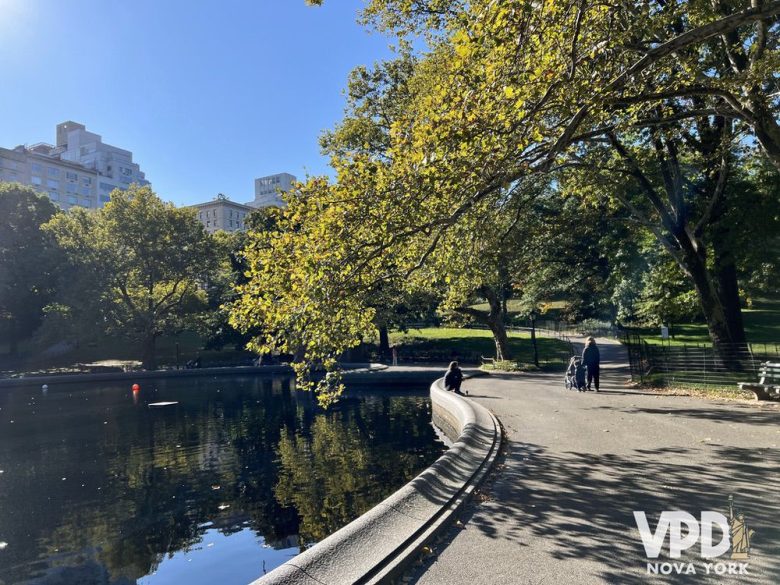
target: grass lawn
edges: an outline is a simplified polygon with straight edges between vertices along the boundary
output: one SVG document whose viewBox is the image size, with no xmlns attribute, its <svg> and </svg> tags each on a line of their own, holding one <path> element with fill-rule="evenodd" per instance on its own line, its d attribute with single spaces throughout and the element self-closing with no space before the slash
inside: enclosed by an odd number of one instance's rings
<svg viewBox="0 0 780 585">
<path fill-rule="evenodd" d="M 780 300 L 761 299 L 756 301 L 751 309 L 743 309 L 743 316 L 747 338 L 750 343 L 760 344 L 765 343 L 780 343 Z M 668 343 L 672 345 L 688 345 L 703 344 L 710 345 L 710 340 L 706 324 L 702 323 L 674 325 L 671 332 L 675 338 L 667 341 L 662 340 L 660 336 L 660 328 L 644 328 L 639 330 L 644 340 L 652 344 Z"/>
<path fill-rule="evenodd" d="M 537 317 L 542 320 L 554 320 L 558 318 L 559 312 L 567 307 L 568 302 L 564 300 L 556 300 L 543 303 L 546 307 L 546 312 Z M 523 303 L 517 299 L 511 299 L 507 301 L 507 314 L 511 317 L 525 317 Z M 471 308 L 486 312 L 490 311 L 489 303 L 483 303 L 472 305 Z"/>
<path fill-rule="evenodd" d="M 416 356 L 440 356 L 440 361 L 447 361 L 450 355 L 457 355 L 462 359 L 478 360 L 480 356 L 495 357 L 495 344 L 491 332 L 487 330 L 451 328 L 435 328 L 412 329 L 407 332 L 390 332 L 390 342 L 399 346 L 399 353 L 402 359 L 414 360 Z M 537 338 L 537 344 L 540 364 L 555 365 L 563 364 L 569 359 L 569 348 L 567 344 L 557 339 Z M 510 346 L 515 360 L 528 364 L 533 363 L 533 348 L 529 334 L 521 333 L 509 333 Z"/>
</svg>

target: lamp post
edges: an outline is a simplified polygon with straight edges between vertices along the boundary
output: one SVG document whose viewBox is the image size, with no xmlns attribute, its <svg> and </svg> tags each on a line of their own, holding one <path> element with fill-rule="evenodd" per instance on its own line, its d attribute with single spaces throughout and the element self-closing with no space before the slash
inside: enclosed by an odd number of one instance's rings
<svg viewBox="0 0 780 585">
<path fill-rule="evenodd" d="M 533 308 L 530 312 L 529 316 L 531 321 L 531 339 L 533 348 L 534 358 L 534 366 L 539 367 L 538 355 L 538 351 L 535 330 L 535 322 L 538 315 L 536 308 Z"/>
</svg>

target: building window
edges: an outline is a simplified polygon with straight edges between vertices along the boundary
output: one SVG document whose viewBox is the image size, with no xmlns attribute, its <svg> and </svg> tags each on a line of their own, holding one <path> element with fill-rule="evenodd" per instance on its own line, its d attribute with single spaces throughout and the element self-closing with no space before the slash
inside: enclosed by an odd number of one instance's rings
<svg viewBox="0 0 780 585">
<path fill-rule="evenodd" d="M 52 167 L 48 167 L 48 175 L 52 177 L 58 177 L 59 175 L 59 169 Z"/>
<path fill-rule="evenodd" d="M 76 205 L 78 201 L 77 198 L 77 197 L 70 195 L 72 196 L 68 196 L 68 203 L 72 205 Z"/>
<path fill-rule="evenodd" d="M 208 220 L 206 222 L 206 227 L 211 227 L 211 222 L 212 221 Z"/>
<path fill-rule="evenodd" d="M 90 195 L 90 189 L 87 187 L 81 187 L 80 190 L 81 195 L 88 196 Z"/>
<path fill-rule="evenodd" d="M 42 174 L 43 168 L 42 170 L 42 165 L 38 163 L 33 163 L 32 162 L 31 167 L 32 172 L 40 174 Z"/>
<path fill-rule="evenodd" d="M 77 182 L 78 180 L 78 174 L 74 172 L 68 171 L 67 170 L 66 175 L 67 180 L 73 182 Z"/>
<path fill-rule="evenodd" d="M 53 201 L 59 201 L 60 197 L 58 193 L 54 192 L 49 192 L 49 198 Z"/>
<path fill-rule="evenodd" d="M 76 185 L 71 183 L 67 183 L 65 188 L 66 192 L 71 193 L 76 193 L 77 189 Z"/>
<path fill-rule="evenodd" d="M 32 176 L 31 179 L 31 183 L 38 186 L 42 185 L 42 181 L 41 177 L 36 176 Z"/>
<path fill-rule="evenodd" d="M 58 189 L 59 187 L 59 182 L 55 180 L 51 179 L 47 179 L 47 186 L 51 189 Z"/>
<path fill-rule="evenodd" d="M 101 190 L 108 191 L 112 191 L 115 187 L 112 185 L 101 181 L 99 185 Z"/>
<path fill-rule="evenodd" d="M 231 220 L 233 219 L 229 220 L 229 227 L 233 227 L 233 220 Z"/>
<path fill-rule="evenodd" d="M 82 177 L 82 185 L 86 186 L 90 186 L 91 184 L 91 177 Z"/>
<path fill-rule="evenodd" d="M 110 196 L 106 195 L 100 195 L 100 202 L 102 203 L 106 203 L 110 201 Z"/>
<path fill-rule="evenodd" d="M 82 199 L 81 204 L 83 206 L 88 208 L 91 207 L 91 203 L 89 199 Z"/>
</svg>

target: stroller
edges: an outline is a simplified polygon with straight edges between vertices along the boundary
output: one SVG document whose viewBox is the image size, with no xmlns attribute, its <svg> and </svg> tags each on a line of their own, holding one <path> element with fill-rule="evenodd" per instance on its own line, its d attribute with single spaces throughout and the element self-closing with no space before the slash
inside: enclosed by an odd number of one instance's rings
<svg viewBox="0 0 780 585">
<path fill-rule="evenodd" d="M 566 390 L 571 390 L 584 391 L 586 386 L 586 369 L 580 357 L 573 356 L 570 361 L 566 373 L 564 382 Z"/>
</svg>

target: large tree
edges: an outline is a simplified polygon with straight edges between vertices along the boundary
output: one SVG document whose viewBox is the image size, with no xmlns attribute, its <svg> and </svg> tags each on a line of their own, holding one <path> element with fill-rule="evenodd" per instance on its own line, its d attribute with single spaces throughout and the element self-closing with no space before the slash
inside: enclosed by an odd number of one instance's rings
<svg viewBox="0 0 780 585">
<path fill-rule="evenodd" d="M 214 251 L 211 241 L 192 210 L 175 208 L 172 204 L 164 203 L 150 188 L 133 185 L 126 191 L 115 190 L 104 208 L 94 211 L 78 208 L 54 218 L 46 227 L 68 254 L 71 264 L 76 267 L 72 285 L 85 293 L 80 296 L 78 309 L 84 317 L 99 320 L 108 331 L 122 335 L 141 343 L 143 366 L 147 369 L 156 369 L 156 341 L 162 334 L 174 332 L 182 326 L 182 322 L 204 308 L 205 300 L 202 284 L 214 267 Z"/>
<path fill-rule="evenodd" d="M 15 183 L 0 183 L 0 242 L 0 327 L 9 342 L 9 352 L 13 355 L 17 353 L 18 343 L 33 333 L 40 323 L 44 308 L 54 297 L 58 272 L 62 257 L 53 236 L 40 228 L 56 214 L 57 209 L 46 196 L 40 195 L 30 188 Z"/>
<path fill-rule="evenodd" d="M 694 281 L 715 342 L 740 341 L 722 305 L 737 302 L 731 276 L 722 285 L 707 263 L 733 264 L 728 247 L 719 249 L 718 218 L 729 211 L 721 203 L 734 137 L 746 133 L 758 142 L 769 159 L 778 164 L 774 146 L 778 102 L 776 92 L 778 2 L 601 2 L 577 0 L 446 2 L 442 0 L 372 0 L 365 16 L 404 35 L 425 34 L 427 50 L 412 60 L 403 52 L 396 66 L 381 66 L 366 76 L 371 101 L 360 100 L 337 130 L 366 140 L 343 141 L 332 152 L 336 183 L 316 178 L 291 195 L 287 228 L 257 244 L 252 277 L 234 317 L 246 325 L 265 322 L 284 334 L 271 344 L 300 340 L 308 350 L 307 358 L 333 365 L 339 348 L 348 346 L 373 317 L 360 293 L 379 279 L 426 277 L 426 266 L 458 267 L 463 243 L 453 236 L 460 227 L 471 229 L 503 209 L 515 209 L 511 202 L 522 190 L 518 185 L 599 157 L 605 142 L 620 171 L 630 173 L 645 204 L 641 209 L 630 196 L 620 202 L 652 231 Z M 690 148 L 679 164 L 672 159 L 681 139 L 707 148 Z M 262 283 L 270 283 L 273 294 L 257 294 Z M 694 125 L 715 127 L 714 131 L 689 130 Z M 732 66 L 742 55 L 749 66 Z M 705 247 L 704 230 L 713 243 Z M 696 170 L 688 174 L 688 157 Z"/>
</svg>

